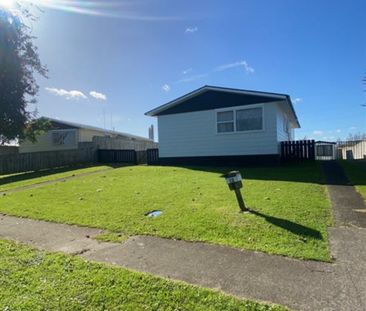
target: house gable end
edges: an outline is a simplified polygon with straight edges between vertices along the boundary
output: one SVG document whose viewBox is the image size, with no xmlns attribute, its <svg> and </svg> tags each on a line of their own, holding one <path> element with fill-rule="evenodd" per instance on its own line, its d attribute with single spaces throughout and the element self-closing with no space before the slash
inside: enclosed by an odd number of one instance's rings
<svg viewBox="0 0 366 311">
<path fill-rule="evenodd" d="M 232 107 L 240 106 L 244 106 L 261 103 L 265 103 L 269 102 L 278 101 L 278 99 L 266 96 L 254 95 L 245 95 L 237 93 L 232 93 L 212 90 L 208 90 L 195 96 L 189 98 L 185 100 L 179 104 L 166 109 L 156 114 L 157 116 L 173 114 L 189 112 L 209 110 Z"/>
</svg>

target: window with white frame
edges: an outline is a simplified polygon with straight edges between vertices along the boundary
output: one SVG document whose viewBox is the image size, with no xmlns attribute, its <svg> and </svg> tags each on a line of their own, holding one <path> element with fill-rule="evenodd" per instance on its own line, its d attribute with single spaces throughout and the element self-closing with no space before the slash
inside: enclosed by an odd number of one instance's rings
<svg viewBox="0 0 366 311">
<path fill-rule="evenodd" d="M 220 133 L 241 132 L 248 131 L 263 130 L 263 107 L 256 107 L 254 108 L 245 108 L 221 111 L 217 111 L 217 132 Z"/>
<path fill-rule="evenodd" d="M 263 128 L 263 116 L 262 109 L 263 108 L 259 107 L 258 108 L 254 108 L 246 109 L 236 110 L 236 131 L 245 131 L 262 130 Z"/>
<path fill-rule="evenodd" d="M 234 111 L 224 111 L 220 112 L 217 112 L 217 132 L 219 133 L 234 132 Z"/>
<path fill-rule="evenodd" d="M 317 145 L 316 148 L 316 152 L 317 156 L 333 156 L 333 145 L 329 145 L 324 144 L 320 145 Z"/>
</svg>

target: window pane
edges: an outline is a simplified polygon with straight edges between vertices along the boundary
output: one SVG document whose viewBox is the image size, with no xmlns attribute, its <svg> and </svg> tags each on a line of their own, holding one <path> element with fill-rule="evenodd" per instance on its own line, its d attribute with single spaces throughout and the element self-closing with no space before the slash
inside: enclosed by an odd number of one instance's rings
<svg viewBox="0 0 366 311">
<path fill-rule="evenodd" d="M 325 146 L 321 145 L 317 145 L 319 146 L 316 146 L 317 152 L 317 156 L 324 156 L 324 149 L 323 147 Z"/>
<path fill-rule="evenodd" d="M 325 150 L 324 152 L 325 156 L 333 156 L 333 146 L 331 145 L 327 145 L 326 147 L 325 145 Z"/>
<path fill-rule="evenodd" d="M 51 137 L 53 146 L 54 145 L 74 145 L 76 142 L 75 131 L 71 130 L 73 131 L 58 131 L 52 132 L 52 136 Z"/>
<path fill-rule="evenodd" d="M 223 123 L 218 123 L 217 125 L 217 129 L 218 133 L 231 132 L 235 131 L 234 130 L 234 123 L 232 122 L 227 122 Z"/>
<path fill-rule="evenodd" d="M 236 119 L 237 131 L 262 130 L 262 108 L 251 108 L 253 109 L 249 109 L 237 110 L 236 115 Z"/>
<path fill-rule="evenodd" d="M 333 146 L 331 145 L 318 145 L 317 148 L 317 156 L 333 156 Z"/>
<path fill-rule="evenodd" d="M 234 119 L 233 115 L 233 111 L 226 111 L 222 112 L 218 112 L 217 115 L 217 121 L 220 122 L 229 121 L 233 121 Z"/>
</svg>

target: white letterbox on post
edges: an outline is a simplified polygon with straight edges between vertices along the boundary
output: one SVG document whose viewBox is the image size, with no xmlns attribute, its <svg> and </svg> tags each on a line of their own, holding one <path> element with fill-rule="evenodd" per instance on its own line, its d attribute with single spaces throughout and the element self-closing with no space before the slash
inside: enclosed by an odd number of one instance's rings
<svg viewBox="0 0 366 311">
<path fill-rule="evenodd" d="M 242 181 L 242 177 L 239 171 L 232 171 L 225 175 L 225 178 L 230 190 L 232 190 L 239 189 L 243 187 Z"/>
<path fill-rule="evenodd" d="M 242 197 L 240 189 L 243 187 L 242 177 L 239 171 L 232 171 L 224 175 L 224 176 L 228 185 L 230 190 L 235 191 L 236 196 L 241 212 L 249 212 L 249 209 L 246 208 L 244 201 Z"/>
</svg>

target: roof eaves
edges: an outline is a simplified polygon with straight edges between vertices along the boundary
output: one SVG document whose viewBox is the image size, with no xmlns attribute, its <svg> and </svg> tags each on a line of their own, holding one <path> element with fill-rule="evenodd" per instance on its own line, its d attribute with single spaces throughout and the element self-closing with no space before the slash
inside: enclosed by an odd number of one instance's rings
<svg viewBox="0 0 366 311">
<path fill-rule="evenodd" d="M 223 87 L 206 85 L 204 87 L 209 89 L 212 90 L 228 92 L 235 93 L 244 94 L 253 95 L 253 94 L 262 96 L 267 97 L 272 97 L 280 99 L 285 99 L 288 95 L 286 94 L 269 92 L 265 92 L 253 90 L 246 90 L 234 88 Z"/>
<path fill-rule="evenodd" d="M 155 116 L 159 113 L 167 109 L 175 106 L 183 101 L 202 93 L 202 92 L 206 91 L 207 86 L 204 86 L 197 89 L 179 97 L 167 103 L 157 107 L 145 113 L 146 116 Z"/>
<path fill-rule="evenodd" d="M 264 92 L 249 90 L 244 90 L 232 88 L 231 88 L 206 85 L 193 91 L 167 103 L 151 110 L 145 113 L 145 115 L 150 116 L 155 116 L 159 113 L 165 110 L 173 107 L 190 98 L 198 95 L 206 91 L 212 90 L 213 91 L 217 91 L 235 93 L 241 94 L 254 95 L 253 94 L 267 97 L 271 97 L 279 99 L 287 99 L 289 95 L 277 93 Z M 293 106 L 292 109 L 293 111 Z"/>
<path fill-rule="evenodd" d="M 300 122 L 299 121 L 295 110 L 292 103 L 291 99 L 289 95 L 286 95 L 286 99 L 294 116 L 297 123 L 298 128 L 301 128 Z"/>
<path fill-rule="evenodd" d="M 139 136 L 122 132 L 119 132 L 96 127 L 77 123 L 55 119 L 48 117 L 43 117 L 52 122 L 63 124 L 79 129 L 93 130 L 96 131 L 103 132 L 106 134 L 110 134 L 128 137 L 129 138 L 139 139 L 148 141 L 152 141 L 148 138 Z"/>
</svg>

